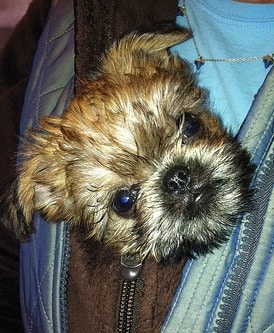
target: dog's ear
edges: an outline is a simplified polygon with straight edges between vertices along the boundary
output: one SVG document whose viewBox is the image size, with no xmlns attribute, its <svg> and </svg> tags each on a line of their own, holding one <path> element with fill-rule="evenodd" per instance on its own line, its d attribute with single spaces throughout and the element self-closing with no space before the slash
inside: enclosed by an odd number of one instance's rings
<svg viewBox="0 0 274 333">
<path fill-rule="evenodd" d="M 141 71 L 151 72 L 155 71 L 156 66 L 164 68 L 168 68 L 170 64 L 170 60 L 172 59 L 172 65 L 174 68 L 174 58 L 169 55 L 168 48 L 186 40 L 190 37 L 190 33 L 186 30 L 180 30 L 178 29 L 170 31 L 170 29 L 166 31 L 160 32 L 155 28 L 156 32 L 151 32 L 141 33 L 138 31 L 131 33 L 116 41 L 108 51 L 101 59 L 100 73 L 113 75 L 128 74 L 140 74 Z"/>
<path fill-rule="evenodd" d="M 0 217 L 1 223 L 5 224 L 8 229 L 12 230 L 15 236 L 21 240 L 26 240 L 31 232 L 33 231 L 32 226 L 33 215 L 35 211 L 40 211 L 48 222 L 58 222 L 65 218 L 69 218 L 70 214 L 70 210 L 67 190 L 66 185 L 66 165 L 61 155 L 61 147 L 63 135 L 60 128 L 60 118 L 46 118 L 42 120 L 41 125 L 38 130 L 31 131 L 26 135 L 26 139 L 22 146 L 22 152 L 19 157 L 19 161 L 18 175 L 15 181 L 2 194 L 0 198 Z"/>
<path fill-rule="evenodd" d="M 1 191 L 0 200 L 0 222 L 18 239 L 22 241 L 27 240 L 29 236 L 32 231 L 31 216 L 32 218 L 32 209 L 28 206 L 24 207 L 18 197 L 18 181 L 17 178 L 14 182 L 9 182 L 5 189 Z"/>
</svg>

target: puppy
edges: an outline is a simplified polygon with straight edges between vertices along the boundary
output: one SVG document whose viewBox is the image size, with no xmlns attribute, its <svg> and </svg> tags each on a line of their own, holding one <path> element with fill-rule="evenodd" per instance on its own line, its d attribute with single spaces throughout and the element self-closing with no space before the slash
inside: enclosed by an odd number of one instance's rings
<svg viewBox="0 0 274 333">
<path fill-rule="evenodd" d="M 100 60 L 98 71 L 83 81 L 81 87 L 62 116 L 43 118 L 37 128 L 26 133 L 22 146 L 17 179 L 8 191 L 1 197 L 1 221 L 12 230 L 20 240 L 26 240 L 33 231 L 32 218 L 35 211 L 39 211 L 48 222 L 57 223 L 64 220 L 73 228 L 85 229 L 86 237 L 100 241 L 120 256 L 138 257 L 141 263 L 148 254 L 158 262 L 166 264 L 177 261 L 183 256 L 192 257 L 208 253 L 227 240 L 240 214 L 249 210 L 251 194 L 249 187 L 253 171 L 253 167 L 248 153 L 222 125 L 219 119 L 208 109 L 206 92 L 197 85 L 195 77 L 187 63 L 175 55 L 170 55 L 166 49 L 189 38 L 187 32 L 178 30 L 164 34 L 156 33 L 132 33 L 115 42 Z"/>
</svg>

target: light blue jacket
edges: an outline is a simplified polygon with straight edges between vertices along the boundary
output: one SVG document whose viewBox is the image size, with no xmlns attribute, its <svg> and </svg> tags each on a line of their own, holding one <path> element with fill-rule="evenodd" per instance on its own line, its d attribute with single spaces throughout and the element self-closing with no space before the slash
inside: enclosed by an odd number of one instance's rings
<svg viewBox="0 0 274 333">
<path fill-rule="evenodd" d="M 254 162 L 258 165 L 254 182 L 257 189 L 256 196 L 258 206 L 254 214 L 244 216 L 241 225 L 235 229 L 229 242 L 213 254 L 188 262 L 184 269 L 181 282 L 176 293 L 168 316 L 161 332 L 170 333 L 182 332 L 186 333 L 225 332 L 274 333 L 274 261 L 273 250 L 274 242 L 273 153 L 274 70 L 272 70 L 266 79 L 239 133 L 239 138 L 252 154 Z M 48 225 L 37 215 L 35 219 L 36 232 L 29 243 L 21 245 L 21 294 L 23 318 L 26 332 L 43 333 L 63 333 L 68 331 L 67 318 L 66 289 L 69 258 L 69 234 L 65 223 L 54 225 Z M 74 77 L 74 36 L 72 0 L 60 0 L 50 12 L 47 23 L 39 43 L 25 100 L 21 123 L 22 134 L 27 127 L 33 127 L 42 115 L 61 114 L 68 104 L 73 95 Z"/>
</svg>

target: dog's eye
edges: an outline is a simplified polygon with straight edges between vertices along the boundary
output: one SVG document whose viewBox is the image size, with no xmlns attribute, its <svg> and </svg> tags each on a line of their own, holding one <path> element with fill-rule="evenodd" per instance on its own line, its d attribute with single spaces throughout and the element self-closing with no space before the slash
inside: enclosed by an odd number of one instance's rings
<svg viewBox="0 0 274 333">
<path fill-rule="evenodd" d="M 191 114 L 185 113 L 184 116 L 178 118 L 177 123 L 180 128 L 181 126 L 182 135 L 183 133 L 184 141 L 183 140 L 184 144 L 186 140 L 192 137 L 198 133 L 201 129 L 201 123 L 195 116 Z"/>
<path fill-rule="evenodd" d="M 192 115 L 188 114 L 185 114 L 185 117 L 183 127 L 183 133 L 184 137 L 188 138 L 191 137 L 197 133 L 200 129 L 200 124 L 199 120 Z"/>
<path fill-rule="evenodd" d="M 120 215 L 126 215 L 130 213 L 133 209 L 135 205 L 137 194 L 137 192 L 129 189 L 122 189 L 117 192 L 113 201 L 113 209 Z"/>
</svg>

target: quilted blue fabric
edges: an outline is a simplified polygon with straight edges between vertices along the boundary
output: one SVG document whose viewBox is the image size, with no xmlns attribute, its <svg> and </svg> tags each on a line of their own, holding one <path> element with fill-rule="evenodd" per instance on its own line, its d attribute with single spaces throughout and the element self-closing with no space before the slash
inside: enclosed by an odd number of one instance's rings
<svg viewBox="0 0 274 333">
<path fill-rule="evenodd" d="M 65 222 L 57 225 L 46 225 L 37 213 L 35 219 L 35 225 L 36 233 L 32 237 L 30 242 L 21 245 L 21 301 L 25 331 L 37 333 L 58 333 L 67 331 L 66 312 L 66 277 L 69 249 Z M 27 129 L 37 125 L 39 117 L 52 114 L 62 114 L 73 95 L 74 83 L 74 27 L 73 0 L 60 0 L 54 8 L 50 10 L 46 26 L 40 39 L 34 62 L 31 76 L 27 90 L 21 121 L 21 134 Z"/>
</svg>

